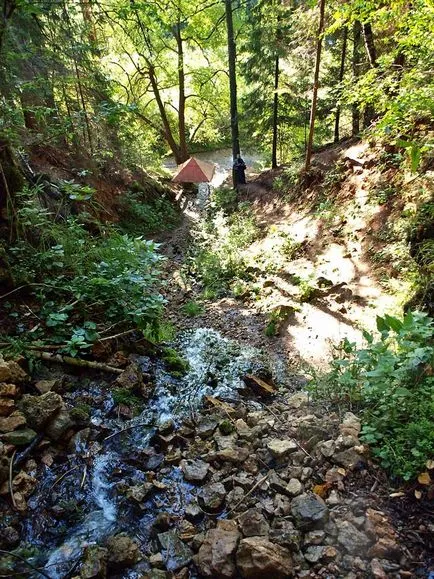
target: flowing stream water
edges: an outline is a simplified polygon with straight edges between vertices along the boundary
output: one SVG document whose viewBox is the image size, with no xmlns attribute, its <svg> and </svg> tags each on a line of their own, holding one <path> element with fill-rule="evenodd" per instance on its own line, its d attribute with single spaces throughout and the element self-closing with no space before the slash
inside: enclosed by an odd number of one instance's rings
<svg viewBox="0 0 434 579">
<path fill-rule="evenodd" d="M 41 550 L 46 572 L 52 579 L 66 578 L 88 545 L 102 544 L 111 535 L 124 531 L 137 540 L 144 554 L 148 551 L 152 523 L 160 511 L 181 515 L 198 490 L 184 480 L 179 466 L 165 462 L 164 451 L 152 445 L 160 426 L 172 420 L 178 425 L 186 418 L 198 419 L 203 397 L 209 395 L 223 399 L 237 399 L 239 389 L 244 387 L 242 377 L 248 373 L 260 374 L 269 371 L 268 364 L 261 352 L 226 339 L 213 329 L 201 328 L 185 333 L 175 345 L 189 364 L 189 370 L 184 377 L 174 377 L 160 359 L 156 361 L 144 356 L 136 356 L 135 360 L 142 371 L 151 377 L 155 386 L 151 397 L 139 415 L 129 420 L 113 416 L 114 401 L 109 384 L 97 380 L 79 383 L 63 394 L 65 402 L 73 406 L 85 399 L 91 407 L 91 430 L 86 432 L 87 438 L 78 433 L 70 445 L 70 453 L 59 466 L 56 460 L 51 466 L 41 465 L 35 475 L 39 482 L 36 493 L 29 499 L 29 508 L 24 525 L 23 535 L 26 542 Z M 146 494 L 150 470 L 159 482 L 161 488 Z M 141 574 L 129 570 L 122 576 L 133 578 Z M 132 500 L 136 491 L 143 492 L 142 500 Z"/>
</svg>

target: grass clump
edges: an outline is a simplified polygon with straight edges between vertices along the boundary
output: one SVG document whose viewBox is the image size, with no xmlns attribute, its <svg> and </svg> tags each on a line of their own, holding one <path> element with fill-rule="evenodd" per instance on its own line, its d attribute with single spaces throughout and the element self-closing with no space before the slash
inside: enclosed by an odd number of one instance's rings
<svg viewBox="0 0 434 579">
<path fill-rule="evenodd" d="M 112 396 L 115 403 L 124 405 L 132 407 L 137 407 L 142 405 L 143 401 L 132 393 L 130 389 L 124 388 L 114 388 L 112 392 Z"/>
<path fill-rule="evenodd" d="M 190 317 L 194 317 L 202 315 L 204 312 L 204 308 L 201 304 L 197 302 L 192 300 L 184 304 L 181 309 L 186 316 Z"/>
<path fill-rule="evenodd" d="M 336 405 L 360 411 L 363 419 L 362 440 L 370 445 L 373 454 L 391 474 L 405 480 L 410 480 L 425 470 L 425 464 L 434 454 L 434 321 L 422 312 L 408 312 L 402 320 L 391 316 L 377 317 L 377 326 L 380 336 L 376 338 L 365 332 L 366 348 L 360 348 L 346 340 L 338 348 L 329 373 L 321 377 L 315 377 L 311 384 L 311 390 L 315 396 Z"/>
</svg>

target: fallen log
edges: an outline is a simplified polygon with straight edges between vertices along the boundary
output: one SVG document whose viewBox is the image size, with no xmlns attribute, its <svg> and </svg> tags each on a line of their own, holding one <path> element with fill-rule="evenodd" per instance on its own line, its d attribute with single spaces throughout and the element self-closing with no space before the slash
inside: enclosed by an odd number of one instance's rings
<svg viewBox="0 0 434 579">
<path fill-rule="evenodd" d="M 49 352 L 32 350 L 32 355 L 45 361 L 70 365 L 78 367 L 89 368 L 117 374 L 120 374 L 125 370 L 113 367 L 103 363 L 66 356 Z"/>
<path fill-rule="evenodd" d="M 277 389 L 263 380 L 253 375 L 248 374 L 243 377 L 244 383 L 256 393 L 260 396 L 265 397 L 269 397 L 274 395 L 277 393 Z"/>
</svg>

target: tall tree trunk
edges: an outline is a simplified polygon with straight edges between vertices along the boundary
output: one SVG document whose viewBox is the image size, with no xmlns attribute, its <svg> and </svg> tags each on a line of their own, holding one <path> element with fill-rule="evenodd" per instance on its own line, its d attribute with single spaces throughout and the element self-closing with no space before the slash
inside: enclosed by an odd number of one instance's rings
<svg viewBox="0 0 434 579">
<path fill-rule="evenodd" d="M 377 55 L 373 35 L 372 28 L 370 23 L 363 23 L 363 34 L 365 45 L 366 50 L 371 68 L 377 67 Z"/>
<path fill-rule="evenodd" d="M 234 36 L 232 8 L 232 0 L 225 0 L 225 7 L 227 30 L 228 56 L 229 77 L 230 85 L 230 105 L 231 127 L 232 151 L 233 161 L 235 161 L 240 153 L 237 101 L 236 63 L 236 48 Z M 233 169 L 233 185 L 235 189 L 237 186 L 237 180 L 235 171 Z"/>
<path fill-rule="evenodd" d="M 378 65 L 377 60 L 377 55 L 374 41 L 372 28 L 370 23 L 364 23 L 362 28 L 363 32 L 364 41 L 369 63 L 371 68 L 377 68 Z M 372 122 L 376 115 L 374 107 L 372 104 L 368 104 L 365 109 L 364 113 L 363 122 L 364 128 L 368 128 Z"/>
<path fill-rule="evenodd" d="M 325 0 L 320 0 L 320 15 L 317 39 L 316 57 L 314 77 L 313 92 L 311 109 L 310 120 L 309 134 L 306 153 L 305 166 L 305 171 L 309 170 L 312 154 L 314 132 L 317 102 L 319 82 L 319 76 L 321 57 L 325 15 Z"/>
<path fill-rule="evenodd" d="M 181 30 L 180 21 L 178 21 L 176 28 L 175 36 L 177 44 L 178 62 L 178 119 L 179 141 L 179 149 L 180 161 L 181 163 L 187 160 L 188 156 L 185 123 L 185 104 L 186 100 L 185 91 L 185 80 L 184 57 L 183 42 L 181 34 Z"/>
<path fill-rule="evenodd" d="M 344 76 L 345 70 L 345 65 L 347 45 L 348 30 L 346 26 L 343 30 L 341 59 L 338 79 L 339 85 L 339 99 L 341 98 L 342 88 L 342 84 Z M 340 119 L 341 107 L 339 103 L 338 103 L 336 111 L 334 133 L 334 141 L 336 144 L 339 140 Z"/>
<path fill-rule="evenodd" d="M 279 77 L 279 56 L 280 55 L 276 54 L 275 61 L 274 84 L 274 90 L 273 113 L 273 128 L 272 151 L 272 168 L 277 168 L 277 151 L 278 129 L 278 99 Z"/>
<path fill-rule="evenodd" d="M 357 83 L 357 80 L 360 75 L 360 50 L 361 30 L 361 26 L 360 22 L 356 20 L 353 25 L 353 49 L 352 62 L 353 84 Z M 353 103 L 352 108 L 352 136 L 358 135 L 360 131 L 360 112 L 358 103 Z"/>
</svg>

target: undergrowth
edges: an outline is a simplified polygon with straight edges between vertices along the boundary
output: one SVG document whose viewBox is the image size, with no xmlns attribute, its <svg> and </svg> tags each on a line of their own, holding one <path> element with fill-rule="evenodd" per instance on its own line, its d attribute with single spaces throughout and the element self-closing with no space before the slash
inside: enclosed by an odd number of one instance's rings
<svg viewBox="0 0 434 579">
<path fill-rule="evenodd" d="M 332 362 L 330 372 L 322 376 L 315 376 L 310 385 L 313 395 L 335 406 L 360 411 L 363 418 L 362 440 L 370 445 L 373 454 L 390 473 L 405 480 L 410 480 L 425 470 L 425 463 L 434 456 L 434 321 L 422 312 L 408 312 L 402 320 L 391 316 L 377 317 L 378 337 L 365 332 L 366 347 L 360 348 L 346 340 L 338 347 Z"/>
<path fill-rule="evenodd" d="M 251 276 L 248 270 L 248 264 L 243 250 L 260 237 L 261 232 L 249 205 L 245 203 L 237 203 L 235 194 L 226 195 L 227 190 L 222 191 L 216 190 L 211 201 L 211 210 L 205 223 L 199 227 L 195 234 L 197 240 L 188 260 L 188 271 L 203 287 L 204 297 L 208 299 L 223 295 L 229 291 L 234 282 L 242 280 L 249 280 Z"/>
<path fill-rule="evenodd" d="M 134 327 L 150 334 L 158 332 L 158 325 L 164 301 L 158 290 L 159 265 L 161 258 L 157 252 L 158 246 L 151 241 L 121 233 L 111 226 L 92 223 L 92 233 L 83 214 L 55 221 L 49 212 L 42 210 L 34 195 L 29 191 L 15 212 L 18 225 L 19 237 L 8 251 L 8 259 L 10 272 L 15 286 L 22 286 L 30 295 L 26 303 L 27 312 L 24 317 L 11 294 L 9 303 L 4 296 L 2 303 L 4 310 L 9 313 L 11 331 L 1 339 L 22 347 L 27 340 L 35 344 L 39 341 L 62 345 L 60 352 L 72 355 L 87 351 L 98 338 L 117 332 L 126 327 Z"/>
</svg>

